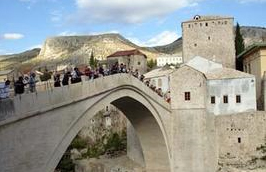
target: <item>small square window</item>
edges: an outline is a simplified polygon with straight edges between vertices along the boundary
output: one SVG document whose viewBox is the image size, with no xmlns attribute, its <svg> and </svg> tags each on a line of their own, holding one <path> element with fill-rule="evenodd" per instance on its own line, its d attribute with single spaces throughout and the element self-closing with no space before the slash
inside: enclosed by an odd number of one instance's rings
<svg viewBox="0 0 266 172">
<path fill-rule="evenodd" d="M 211 96 L 211 104 L 215 104 L 215 96 Z"/>
<path fill-rule="evenodd" d="M 223 102 L 227 104 L 228 102 L 228 97 L 229 96 L 225 95 L 223 97 Z"/>
<path fill-rule="evenodd" d="M 142 64 L 140 63 L 142 62 L 138 62 L 138 65 Z"/>
<path fill-rule="evenodd" d="M 195 42 L 194 46 L 197 47 L 197 44 Z"/>
<path fill-rule="evenodd" d="M 241 103 L 241 95 L 236 95 L 236 103 Z"/>
<path fill-rule="evenodd" d="M 208 38 L 209 41 L 211 39 L 209 35 Z"/>
<path fill-rule="evenodd" d="M 185 101 L 189 101 L 190 99 L 190 92 L 185 92 Z"/>
</svg>

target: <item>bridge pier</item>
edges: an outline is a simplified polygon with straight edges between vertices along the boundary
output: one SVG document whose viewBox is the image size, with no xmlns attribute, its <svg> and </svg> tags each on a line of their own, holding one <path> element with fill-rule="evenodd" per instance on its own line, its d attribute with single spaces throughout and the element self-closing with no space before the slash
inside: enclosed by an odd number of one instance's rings
<svg viewBox="0 0 266 172">
<path fill-rule="evenodd" d="M 215 172 L 217 163 L 217 157 L 215 133 L 214 122 L 214 117 L 206 113 L 205 109 L 197 109 L 193 110 L 172 110 L 173 120 L 173 127 L 172 150 L 172 172 Z"/>
</svg>

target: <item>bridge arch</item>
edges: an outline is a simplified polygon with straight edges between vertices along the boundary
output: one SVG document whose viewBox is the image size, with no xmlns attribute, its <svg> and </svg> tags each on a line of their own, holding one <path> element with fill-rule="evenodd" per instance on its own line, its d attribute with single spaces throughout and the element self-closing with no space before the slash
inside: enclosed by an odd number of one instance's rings
<svg viewBox="0 0 266 172">
<path fill-rule="evenodd" d="M 46 164 L 44 171 L 53 172 L 67 148 L 78 133 L 84 126 L 88 125 L 89 120 L 98 112 L 103 109 L 107 104 L 112 104 L 124 113 L 133 126 L 139 138 L 144 157 L 146 169 L 148 171 L 170 171 L 170 155 L 169 138 L 168 133 L 162 118 L 161 117 L 162 109 L 165 115 L 170 115 L 170 111 L 155 101 L 150 98 L 138 88 L 129 85 L 125 85 L 120 87 L 115 88 L 97 96 L 94 101 L 90 100 L 85 100 L 77 102 L 87 106 L 87 109 L 74 120 L 64 134 L 61 140 L 57 145 Z"/>
</svg>

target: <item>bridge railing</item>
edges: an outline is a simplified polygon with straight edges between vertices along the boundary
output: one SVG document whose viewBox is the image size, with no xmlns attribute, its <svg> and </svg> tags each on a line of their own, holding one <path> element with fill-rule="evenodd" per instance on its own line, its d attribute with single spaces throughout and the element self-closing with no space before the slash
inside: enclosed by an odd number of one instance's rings
<svg viewBox="0 0 266 172">
<path fill-rule="evenodd" d="M 77 101 L 84 99 L 88 97 L 114 89 L 120 86 L 129 85 L 142 90 L 142 92 L 147 94 L 147 96 L 152 96 L 153 99 L 166 107 L 169 106 L 165 101 L 148 87 L 141 82 L 136 78 L 131 75 L 127 74 L 117 74 L 98 78 L 94 80 L 84 81 L 75 84 L 71 84 L 67 86 L 57 87 L 53 87 L 53 83 L 45 83 L 38 86 L 37 92 L 19 95 L 9 99 L 0 100 L 0 121 L 5 120 L 12 117 L 16 118 L 21 117 L 25 117 L 31 114 L 39 113 Z"/>
</svg>

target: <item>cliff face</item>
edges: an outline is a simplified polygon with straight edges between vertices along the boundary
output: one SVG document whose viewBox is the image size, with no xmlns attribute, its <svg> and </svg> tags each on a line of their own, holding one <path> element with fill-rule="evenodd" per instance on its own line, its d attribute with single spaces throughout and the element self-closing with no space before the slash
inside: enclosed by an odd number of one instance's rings
<svg viewBox="0 0 266 172">
<path fill-rule="evenodd" d="M 64 59 L 74 57 L 80 57 L 89 58 L 92 52 L 93 52 L 94 57 L 100 60 L 104 60 L 107 56 L 117 51 L 135 49 L 139 49 L 149 57 L 147 58 L 156 58 L 159 53 L 155 50 L 151 50 L 144 48 L 138 46 L 132 43 L 118 34 L 103 34 L 105 35 L 82 36 L 70 36 L 60 37 L 48 38 L 43 45 L 42 49 L 38 58 L 47 60 L 48 59 Z"/>
</svg>

